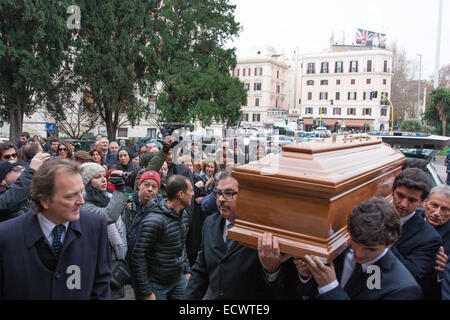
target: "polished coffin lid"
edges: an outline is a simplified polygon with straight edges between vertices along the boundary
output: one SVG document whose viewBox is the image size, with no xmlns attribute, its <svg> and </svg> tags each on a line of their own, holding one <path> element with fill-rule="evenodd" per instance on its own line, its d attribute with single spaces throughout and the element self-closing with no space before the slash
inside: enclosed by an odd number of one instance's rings
<svg viewBox="0 0 450 320">
<path fill-rule="evenodd" d="M 383 143 L 380 138 L 368 137 L 336 137 L 334 143 L 332 138 L 313 142 L 299 143 L 285 146 L 280 154 L 271 154 L 260 160 L 233 169 L 233 175 L 239 182 L 239 191 L 237 201 L 235 226 L 229 230 L 229 237 L 245 245 L 257 248 L 257 236 L 265 232 L 272 232 L 279 239 L 281 252 L 297 256 L 311 254 L 324 258 L 329 262 L 347 247 L 349 238 L 346 225 L 348 215 L 358 203 L 375 195 L 390 198 L 392 181 L 400 171 L 405 158 L 402 153 Z"/>
</svg>

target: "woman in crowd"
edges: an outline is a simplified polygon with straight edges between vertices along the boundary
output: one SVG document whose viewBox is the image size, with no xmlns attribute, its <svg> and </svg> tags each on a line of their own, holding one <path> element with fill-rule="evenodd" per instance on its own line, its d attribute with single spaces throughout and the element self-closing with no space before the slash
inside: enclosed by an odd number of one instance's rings
<svg viewBox="0 0 450 320">
<path fill-rule="evenodd" d="M 107 167 L 105 162 L 105 158 L 103 152 L 94 148 L 90 151 L 89 152 L 90 156 L 91 155 L 91 161 L 100 165 L 105 168 L 106 171 L 107 169 Z"/>
<path fill-rule="evenodd" d="M 168 170 L 168 166 L 166 162 L 164 162 L 159 171 L 159 173 L 161 180 L 160 190 L 165 193 L 165 188 L 167 181 Z"/>
<path fill-rule="evenodd" d="M 139 165 L 132 161 L 129 151 L 127 147 L 119 148 L 118 155 L 118 162 L 116 165 L 116 169 L 120 171 L 122 176 L 124 177 L 125 181 L 125 185 L 133 190 L 134 185 L 137 174 L 140 169 Z"/>
<path fill-rule="evenodd" d="M 84 204 L 81 208 L 93 213 L 100 214 L 106 217 L 108 221 L 108 236 L 110 247 L 110 256 L 112 260 L 120 260 L 125 258 L 127 252 L 126 229 L 124 224 L 120 216 L 125 207 L 128 196 L 124 191 L 125 181 L 118 171 L 113 171 L 110 178 L 110 183 L 114 185 L 115 189 L 112 194 L 107 191 L 107 182 L 105 169 L 97 163 L 90 162 L 80 165 L 83 182 L 85 186 L 83 192 Z M 119 288 L 111 286 L 111 295 L 112 299 L 118 299 L 125 296 L 124 287 Z"/>
<path fill-rule="evenodd" d="M 67 142 L 65 141 L 61 141 L 58 147 L 57 152 L 57 156 L 61 157 L 62 158 L 66 158 L 72 160 L 73 158 L 73 153 L 71 145 Z"/>
<path fill-rule="evenodd" d="M 140 160 L 140 156 L 137 152 L 137 154 L 133 154 L 132 157 L 132 161 L 137 164 L 139 165 Z"/>
<path fill-rule="evenodd" d="M 143 143 L 141 143 L 139 149 L 139 154 L 141 155 L 146 153 L 147 151 L 147 146 Z"/>
<path fill-rule="evenodd" d="M 219 165 L 216 159 L 212 158 L 209 158 L 205 160 L 204 159 L 202 169 L 199 175 L 200 180 L 203 182 L 203 186 L 205 195 L 208 194 L 213 191 L 214 187 L 214 176 L 219 170 Z"/>
</svg>

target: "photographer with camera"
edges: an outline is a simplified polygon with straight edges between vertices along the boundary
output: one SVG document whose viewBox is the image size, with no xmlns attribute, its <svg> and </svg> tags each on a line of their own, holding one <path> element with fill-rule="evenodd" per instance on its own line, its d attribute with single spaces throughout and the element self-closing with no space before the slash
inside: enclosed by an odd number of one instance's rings
<svg viewBox="0 0 450 320">
<path fill-rule="evenodd" d="M 103 215 L 108 219 L 108 236 L 111 259 L 117 261 L 124 261 L 127 251 L 126 230 L 124 222 L 122 221 L 121 214 L 125 206 L 128 199 L 128 194 L 124 193 L 125 185 L 124 179 L 118 171 L 112 171 L 109 182 L 115 186 L 115 190 L 112 194 L 107 191 L 107 182 L 105 169 L 101 166 L 95 163 L 85 163 L 80 166 L 82 179 L 84 184 L 83 197 L 85 201 L 81 208 L 87 211 Z M 114 285 L 117 281 L 111 281 L 111 295 L 112 299 L 119 299 L 125 296 L 125 293 L 123 285 L 119 287 Z M 114 266 L 114 261 L 111 266 Z"/>
<path fill-rule="evenodd" d="M 28 212 L 30 208 L 30 189 L 31 181 L 35 173 L 42 165 L 46 161 L 50 158 L 50 155 L 39 151 L 31 160 L 28 168 L 23 167 L 20 162 L 10 161 L 6 161 L 0 162 L 0 222 L 8 220 Z"/>
<path fill-rule="evenodd" d="M 163 141 L 158 141 L 164 146 L 150 161 L 145 168 L 142 168 L 138 173 L 134 187 L 134 191 L 138 191 L 138 182 L 142 174 L 148 171 L 154 171 L 158 172 L 166 161 L 168 169 L 166 179 L 169 179 L 171 175 L 177 174 L 182 175 L 190 179 L 193 185 L 192 173 L 189 168 L 182 164 L 177 164 L 173 162 L 172 153 L 174 148 L 180 141 L 175 140 L 172 136 L 166 136 Z"/>
<path fill-rule="evenodd" d="M 123 147 L 119 149 L 117 156 L 118 160 L 115 166 L 115 169 L 119 170 L 118 174 L 122 176 L 125 180 L 125 185 L 131 189 L 126 192 L 132 192 L 135 182 L 137 176 L 140 169 L 139 165 L 132 161 L 132 157 L 127 147 Z"/>
</svg>

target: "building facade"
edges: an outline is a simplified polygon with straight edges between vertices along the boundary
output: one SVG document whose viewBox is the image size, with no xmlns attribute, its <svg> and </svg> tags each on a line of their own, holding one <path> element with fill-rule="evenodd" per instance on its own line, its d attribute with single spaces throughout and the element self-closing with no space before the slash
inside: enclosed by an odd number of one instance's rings
<svg viewBox="0 0 450 320">
<path fill-rule="evenodd" d="M 236 68 L 231 71 L 233 76 L 237 77 L 244 83 L 244 87 L 248 94 L 246 105 L 242 106 L 242 116 L 240 126 L 247 126 L 262 127 L 271 125 L 275 122 L 285 119 L 288 114 L 288 110 L 286 96 L 286 75 L 289 67 L 283 55 L 278 53 L 271 47 L 256 47 L 252 49 L 253 56 L 249 58 L 238 58 Z"/>
<path fill-rule="evenodd" d="M 317 54 L 304 54 L 301 59 L 302 63 L 299 71 L 302 75 L 300 87 L 301 95 L 300 105 L 301 109 L 301 115 L 305 128 L 311 130 L 313 126 L 322 123 L 329 129 L 333 130 L 336 124 L 342 130 L 364 131 L 368 130 L 387 130 L 389 126 L 388 122 L 390 118 L 390 105 L 382 96 L 390 97 L 393 53 L 382 49 L 372 49 L 356 46 L 333 46 L 330 51 Z"/>
</svg>

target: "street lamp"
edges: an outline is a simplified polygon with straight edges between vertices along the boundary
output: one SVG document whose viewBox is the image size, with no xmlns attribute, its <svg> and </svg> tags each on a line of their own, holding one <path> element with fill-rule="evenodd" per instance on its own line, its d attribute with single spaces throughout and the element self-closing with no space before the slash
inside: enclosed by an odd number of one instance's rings
<svg viewBox="0 0 450 320">
<path fill-rule="evenodd" d="M 419 72 L 418 89 L 417 105 L 417 109 L 416 118 L 419 119 L 420 115 L 420 95 L 421 81 L 421 77 L 422 59 L 422 54 L 417 54 L 420 58 L 419 68 Z"/>
</svg>

